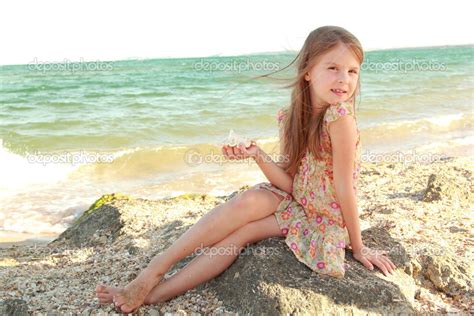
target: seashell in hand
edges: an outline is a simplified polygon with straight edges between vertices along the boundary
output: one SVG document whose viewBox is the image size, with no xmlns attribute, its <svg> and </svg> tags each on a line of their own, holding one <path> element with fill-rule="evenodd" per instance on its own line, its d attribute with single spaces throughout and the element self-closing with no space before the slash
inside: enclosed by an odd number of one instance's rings
<svg viewBox="0 0 474 316">
<path fill-rule="evenodd" d="M 236 146 L 240 144 L 241 143 L 243 143 L 246 148 L 251 146 L 252 142 L 252 141 L 246 138 L 241 136 L 236 133 L 231 129 L 228 136 L 224 142 L 223 141 L 223 145 L 232 146 Z"/>
</svg>

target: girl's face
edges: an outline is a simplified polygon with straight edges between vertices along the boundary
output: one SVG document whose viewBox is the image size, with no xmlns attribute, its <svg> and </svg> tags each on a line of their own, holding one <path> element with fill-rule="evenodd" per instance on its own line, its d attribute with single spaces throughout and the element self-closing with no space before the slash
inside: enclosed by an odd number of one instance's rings
<svg viewBox="0 0 474 316">
<path fill-rule="evenodd" d="M 346 101 L 350 98 L 356 89 L 359 76 L 360 66 L 359 62 L 356 57 L 349 48 L 342 44 L 338 44 L 337 46 L 319 57 L 317 62 L 305 76 L 305 80 L 309 81 L 311 89 L 310 93 L 313 106 L 319 107 L 326 104 L 335 104 Z"/>
</svg>

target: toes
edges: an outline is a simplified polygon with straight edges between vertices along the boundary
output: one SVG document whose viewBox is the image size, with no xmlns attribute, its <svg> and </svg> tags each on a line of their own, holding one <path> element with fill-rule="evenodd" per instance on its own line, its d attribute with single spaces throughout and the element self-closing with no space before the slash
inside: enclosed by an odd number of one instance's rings
<svg viewBox="0 0 474 316">
<path fill-rule="evenodd" d="M 107 299 L 112 300 L 112 297 L 110 295 L 103 293 L 99 294 L 96 296 L 100 299 Z"/>
<path fill-rule="evenodd" d="M 119 294 L 117 294 L 113 296 L 113 301 L 115 305 L 115 306 L 120 307 L 124 304 L 125 304 L 125 298 Z"/>
<path fill-rule="evenodd" d="M 104 293 L 109 294 L 111 288 L 105 285 L 101 284 L 100 284 L 99 285 L 98 284 L 96 288 L 96 292 L 97 294 L 101 293 Z"/>
<path fill-rule="evenodd" d="M 101 293 L 97 295 L 98 298 L 100 303 L 112 303 L 112 296 L 109 294 Z"/>
<path fill-rule="evenodd" d="M 125 313 L 129 313 L 133 311 L 134 309 L 133 307 L 127 304 L 123 304 L 121 307 L 121 310 Z"/>
</svg>

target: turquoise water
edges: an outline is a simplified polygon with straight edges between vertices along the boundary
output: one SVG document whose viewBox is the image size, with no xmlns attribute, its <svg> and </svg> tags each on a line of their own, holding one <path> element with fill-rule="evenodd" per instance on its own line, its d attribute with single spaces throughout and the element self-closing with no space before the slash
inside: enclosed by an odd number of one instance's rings
<svg viewBox="0 0 474 316">
<path fill-rule="evenodd" d="M 191 191 L 215 194 L 225 194 L 241 185 L 265 180 L 254 165 L 205 163 L 190 165 L 185 158 L 193 150 L 206 154 L 219 152 L 218 145 L 232 129 L 245 136 L 259 140 L 268 151 L 274 150 L 277 133 L 275 117 L 277 110 L 288 103 L 290 91 L 282 87 L 293 74 L 293 68 L 278 73 L 273 80 L 250 78 L 283 68 L 296 57 L 294 52 L 233 57 L 139 60 L 69 64 L 65 61 L 47 64 L 42 61 L 28 65 L 0 66 L 0 161 L 1 165 L 0 196 L 4 201 L 0 214 L 0 230 L 9 231 L 56 234 L 64 230 L 71 221 L 101 194 L 118 191 L 146 198 L 157 198 Z M 415 150 L 420 152 L 453 155 L 472 154 L 473 90 L 473 46 L 448 47 L 416 48 L 367 52 L 361 75 L 362 93 L 356 107 L 363 149 L 375 153 Z M 67 155 L 76 159 L 75 164 L 65 160 Z"/>
</svg>

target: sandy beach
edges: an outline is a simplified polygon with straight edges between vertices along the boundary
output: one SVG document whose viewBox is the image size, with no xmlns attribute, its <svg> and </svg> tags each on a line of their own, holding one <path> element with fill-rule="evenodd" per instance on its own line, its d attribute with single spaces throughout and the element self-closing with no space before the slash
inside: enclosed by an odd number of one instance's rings
<svg viewBox="0 0 474 316">
<path fill-rule="evenodd" d="M 399 273 L 410 277 L 416 286 L 412 307 L 418 313 L 450 313 L 473 314 L 472 270 L 474 238 L 472 212 L 473 199 L 472 178 L 472 157 L 444 159 L 425 164 L 381 163 L 363 163 L 358 194 L 359 211 L 363 231 L 375 227 L 381 228 L 400 244 L 408 255 L 409 263 L 404 267 L 398 267 Z M 99 306 L 94 294 L 96 284 L 102 282 L 122 287 L 137 275 L 155 254 L 161 252 L 183 233 L 205 213 L 228 198 L 203 195 L 187 195 L 165 200 L 142 200 L 118 195 L 114 198 L 109 197 L 95 212 L 105 212 L 108 206 L 119 211 L 124 224 L 118 231 L 105 233 L 89 231 L 75 232 L 72 228 L 57 241 L 50 243 L 11 245 L 0 250 L 0 299 L 7 303 L 16 298 L 31 312 L 56 311 L 62 313 L 114 313 L 114 306 Z M 211 291 L 201 287 L 160 305 L 142 306 L 137 315 L 155 315 L 159 313 L 171 312 L 212 314 L 225 311 L 236 313 L 241 311 L 231 309 Z M 171 269 L 166 277 L 173 275 L 196 255 L 191 255 Z M 364 240 L 370 246 L 371 240 Z"/>
</svg>

